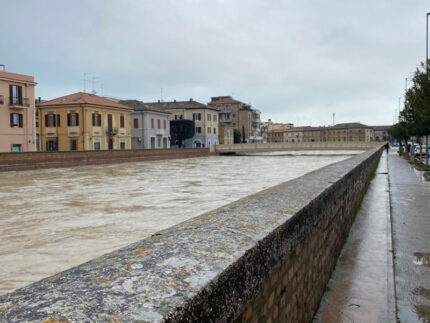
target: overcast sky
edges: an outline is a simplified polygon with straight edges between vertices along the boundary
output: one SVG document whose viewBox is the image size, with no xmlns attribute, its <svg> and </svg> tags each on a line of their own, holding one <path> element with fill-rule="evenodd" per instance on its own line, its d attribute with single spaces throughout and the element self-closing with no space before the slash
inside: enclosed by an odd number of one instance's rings
<svg viewBox="0 0 430 323">
<path fill-rule="evenodd" d="M 156 101 L 162 97 L 165 101 L 194 99 L 203 103 L 209 102 L 211 96 L 230 95 L 262 111 L 262 121 L 270 118 L 276 122 L 291 122 L 297 125 L 327 125 L 332 123 L 332 113 L 336 113 L 336 122 L 362 122 L 370 125 L 392 124 L 395 111 L 404 92 L 405 78 L 411 75 L 418 64 L 425 59 L 425 16 L 430 10 L 430 0 L 302 0 L 298 1 L 254 0 L 171 1 L 155 0 L 2 0 L 0 8 L 0 64 L 5 64 L 7 71 L 33 75 L 37 81 L 36 94 L 46 100 L 84 90 L 84 72 L 91 73 L 87 78 L 96 77 L 94 89 L 100 94 L 103 84 L 103 94 L 117 98 Z M 92 90 L 91 80 L 87 85 L 87 92 Z"/>
</svg>

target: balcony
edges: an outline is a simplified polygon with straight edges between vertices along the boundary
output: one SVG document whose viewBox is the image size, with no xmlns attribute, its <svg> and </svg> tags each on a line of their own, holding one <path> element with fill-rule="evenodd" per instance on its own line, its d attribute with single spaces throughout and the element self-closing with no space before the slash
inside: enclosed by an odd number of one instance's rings
<svg viewBox="0 0 430 323">
<path fill-rule="evenodd" d="M 14 97 L 9 97 L 9 101 L 8 102 L 9 104 L 9 108 L 20 108 L 18 109 L 26 108 L 30 107 L 30 102 L 28 98 Z"/>
<path fill-rule="evenodd" d="M 110 128 L 112 129 L 107 129 L 106 131 L 106 135 L 110 137 L 113 136 L 117 135 L 118 131 L 118 129 L 116 128 Z"/>
</svg>

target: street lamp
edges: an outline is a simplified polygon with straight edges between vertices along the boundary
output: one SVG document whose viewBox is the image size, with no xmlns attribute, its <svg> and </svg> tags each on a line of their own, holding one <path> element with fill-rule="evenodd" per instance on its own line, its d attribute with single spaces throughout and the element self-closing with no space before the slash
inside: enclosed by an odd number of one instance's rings
<svg viewBox="0 0 430 323">
<path fill-rule="evenodd" d="M 426 59 L 425 63 L 426 67 L 426 70 L 427 80 L 429 76 L 428 51 L 428 24 L 430 13 L 430 12 L 426 14 Z M 428 134 L 426 137 L 426 165 L 430 164 L 429 163 L 429 153 L 428 148 L 429 150 L 428 143 Z"/>
</svg>

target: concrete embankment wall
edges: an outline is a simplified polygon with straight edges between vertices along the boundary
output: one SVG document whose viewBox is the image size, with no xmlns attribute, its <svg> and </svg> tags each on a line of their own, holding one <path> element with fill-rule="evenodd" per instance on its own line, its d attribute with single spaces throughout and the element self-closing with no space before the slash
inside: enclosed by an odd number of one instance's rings
<svg viewBox="0 0 430 323">
<path fill-rule="evenodd" d="M 381 149 L 373 149 L 338 163 L 327 166 L 298 178 L 273 187 L 169 228 L 131 245 L 0 297 L 0 321 L 41 321 L 45 320 L 100 321 L 194 322 L 257 321 L 305 322 L 312 319 L 360 203 L 380 157 Z"/>
<path fill-rule="evenodd" d="M 35 152 L 13 153 L 0 153 L 0 171 L 20 170 L 24 170 L 41 168 L 68 167 L 80 165 L 90 165 L 105 164 L 127 162 L 151 160 L 199 157 L 211 155 L 208 148 L 202 149 L 159 149 L 137 150 L 123 150 L 101 151 L 85 151 L 63 152 Z"/>
<path fill-rule="evenodd" d="M 274 151 L 303 150 L 362 150 L 373 149 L 381 146 L 383 144 L 379 142 L 295 142 L 297 143 L 289 142 L 283 142 L 281 143 L 249 143 L 228 145 L 224 144 L 213 146 L 212 145 L 211 150 L 221 153 L 242 152 L 259 152 Z"/>
</svg>

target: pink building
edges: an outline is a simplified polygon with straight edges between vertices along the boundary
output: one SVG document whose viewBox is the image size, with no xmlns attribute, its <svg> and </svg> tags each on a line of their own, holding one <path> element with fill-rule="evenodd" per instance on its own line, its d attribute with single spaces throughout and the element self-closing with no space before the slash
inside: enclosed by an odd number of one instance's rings
<svg viewBox="0 0 430 323">
<path fill-rule="evenodd" d="M 9 152 L 36 151 L 35 104 L 35 96 L 34 92 L 36 84 L 33 76 L 24 75 L 2 71 L 0 71 L 0 152 Z"/>
</svg>

